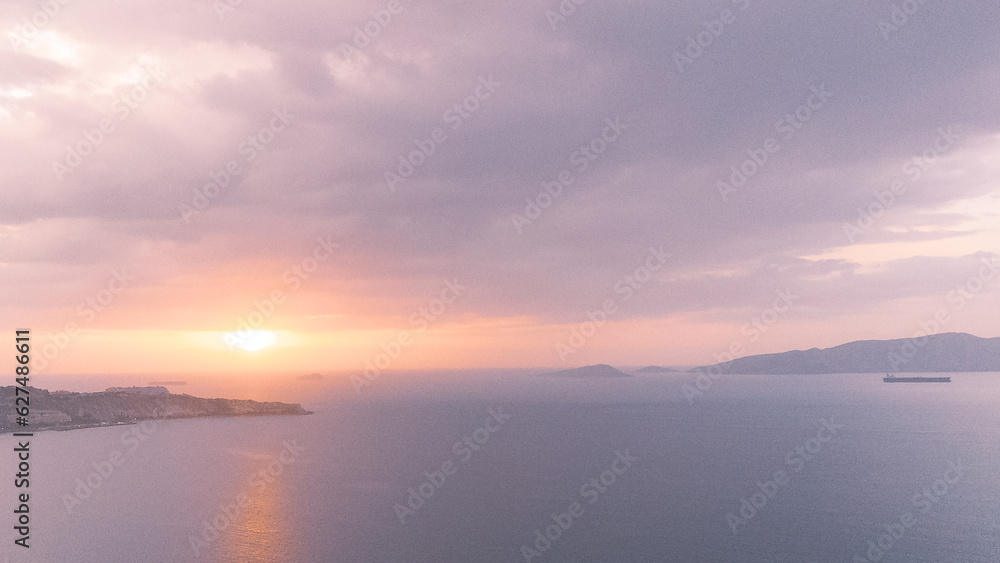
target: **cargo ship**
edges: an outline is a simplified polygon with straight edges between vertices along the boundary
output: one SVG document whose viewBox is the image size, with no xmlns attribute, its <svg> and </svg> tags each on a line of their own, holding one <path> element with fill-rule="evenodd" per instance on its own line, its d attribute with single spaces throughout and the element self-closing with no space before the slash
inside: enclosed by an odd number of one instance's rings
<svg viewBox="0 0 1000 563">
<path fill-rule="evenodd" d="M 904 377 L 898 377 L 888 374 L 882 379 L 886 383 L 947 383 L 951 382 L 951 378 L 949 376 L 927 377 L 914 376 Z"/>
</svg>

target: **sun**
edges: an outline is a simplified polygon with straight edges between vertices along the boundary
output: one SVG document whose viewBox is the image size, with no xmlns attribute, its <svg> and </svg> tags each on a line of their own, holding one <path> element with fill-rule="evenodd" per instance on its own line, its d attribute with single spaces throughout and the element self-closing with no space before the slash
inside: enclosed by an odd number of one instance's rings
<svg viewBox="0 0 1000 563">
<path fill-rule="evenodd" d="M 228 346 L 238 348 L 250 352 L 254 352 L 262 350 L 274 344 L 277 339 L 277 334 L 271 331 L 257 330 L 225 333 L 223 338 Z"/>
</svg>

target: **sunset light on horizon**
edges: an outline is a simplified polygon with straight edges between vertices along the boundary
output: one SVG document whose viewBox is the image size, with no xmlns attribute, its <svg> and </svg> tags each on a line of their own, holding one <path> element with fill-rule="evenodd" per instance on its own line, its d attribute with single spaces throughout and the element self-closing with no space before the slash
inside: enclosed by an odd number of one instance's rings
<svg viewBox="0 0 1000 563">
<path fill-rule="evenodd" d="M 1000 2 L 723 0 L 687 1 L 441 0 L 25 0 L 0 4 L 0 305 L 7 338 L 7 380 L 0 384 L 0 471 L 4 477 L 1 563 L 101 562 L 252 563 L 621 563 L 1000 562 L 1000 378 Z"/>
<path fill-rule="evenodd" d="M 749 355 L 914 335 L 942 307 L 951 315 L 941 330 L 1000 336 L 990 312 L 1000 306 L 993 266 L 1000 251 L 1000 134 L 991 95 L 998 83 L 996 48 L 971 20 L 960 38 L 922 35 L 929 57 L 885 67 L 854 51 L 904 48 L 875 31 L 848 42 L 829 29 L 807 25 L 786 46 L 770 45 L 766 53 L 786 70 L 766 80 L 743 73 L 752 56 L 737 49 L 726 61 L 674 53 L 683 22 L 636 15 L 635 25 L 677 30 L 626 48 L 613 38 L 555 22 L 518 25 L 520 11 L 483 5 L 489 16 L 471 23 L 443 5 L 404 10 L 370 43 L 336 21 L 369 21 L 369 10 L 350 3 L 317 14 L 308 2 L 227 12 L 221 19 L 209 5 L 187 8 L 191 17 L 156 24 L 143 6 L 114 5 L 113 12 L 133 23 L 124 29 L 94 10 L 64 8 L 55 23 L 28 35 L 8 9 L 7 81 L 0 84 L 0 140 L 5 156 L 0 227 L 0 275 L 8 318 L 29 319 L 45 347 L 38 370 L 53 373 L 189 371 L 358 370 L 385 354 L 392 369 L 579 366 L 593 363 L 683 365 L 712 364 L 734 347 Z M 822 68 L 798 58 L 796 44 L 824 37 L 843 55 Z M 768 32 L 760 11 L 746 9 L 727 40 L 743 41 Z M 425 35 L 461 21 L 475 37 Z M 767 324 L 760 320 L 783 292 L 794 299 Z M 982 285 L 962 303 L 948 296 L 969 283 Z M 755 92 L 722 107 L 706 103 L 744 91 Z M 587 20 L 612 9 L 593 5 Z"/>
</svg>

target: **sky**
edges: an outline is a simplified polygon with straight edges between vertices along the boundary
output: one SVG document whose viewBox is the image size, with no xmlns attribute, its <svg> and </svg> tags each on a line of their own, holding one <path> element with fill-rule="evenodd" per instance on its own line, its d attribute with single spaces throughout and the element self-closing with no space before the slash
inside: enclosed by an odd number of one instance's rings
<svg viewBox="0 0 1000 563">
<path fill-rule="evenodd" d="M 0 288 L 3 326 L 33 330 L 36 371 L 52 373 L 252 372 L 612 365 L 701 365 L 737 356 L 952 331 L 999 337 L 1000 169 L 1000 6 L 995 3 L 716 0 L 709 2 L 488 1 L 92 1 L 0 4 Z"/>
</svg>

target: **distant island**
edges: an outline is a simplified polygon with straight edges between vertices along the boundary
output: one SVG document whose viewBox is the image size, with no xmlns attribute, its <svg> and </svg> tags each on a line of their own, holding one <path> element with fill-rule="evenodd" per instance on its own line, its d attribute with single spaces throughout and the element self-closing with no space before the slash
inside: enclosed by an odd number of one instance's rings
<svg viewBox="0 0 1000 563">
<path fill-rule="evenodd" d="M 319 373 L 311 373 L 309 374 L 301 375 L 296 378 L 297 380 L 306 381 L 316 381 L 323 380 L 324 376 Z"/>
<path fill-rule="evenodd" d="M 631 375 L 623 372 L 609 365 L 603 364 L 594 365 L 541 374 L 546 377 L 585 378 L 608 378 L 631 377 Z"/>
<path fill-rule="evenodd" d="M 655 366 L 647 366 L 636 370 L 636 373 L 677 373 L 678 370 L 671 368 L 667 367 Z"/>
<path fill-rule="evenodd" d="M 145 387 L 112 387 L 102 392 L 82 393 L 63 391 L 50 391 L 29 386 L 30 412 L 27 429 L 31 431 L 49 429 L 62 430 L 132 423 L 144 420 L 204 417 L 260 416 L 275 415 L 299 415 L 312 414 L 298 404 L 217 398 L 213 399 L 199 398 L 184 394 L 172 394 L 163 386 Z M 0 433 L 18 431 L 14 409 L 15 386 L 0 387 Z"/>
<path fill-rule="evenodd" d="M 909 372 L 1000 372 L 1000 338 L 982 338 L 964 333 L 942 333 L 919 338 L 857 341 L 826 349 L 797 350 L 781 353 L 747 356 L 727 362 L 695 368 L 689 371 L 696 372 L 734 374 L 776 374 L 888 373 Z"/>
</svg>

